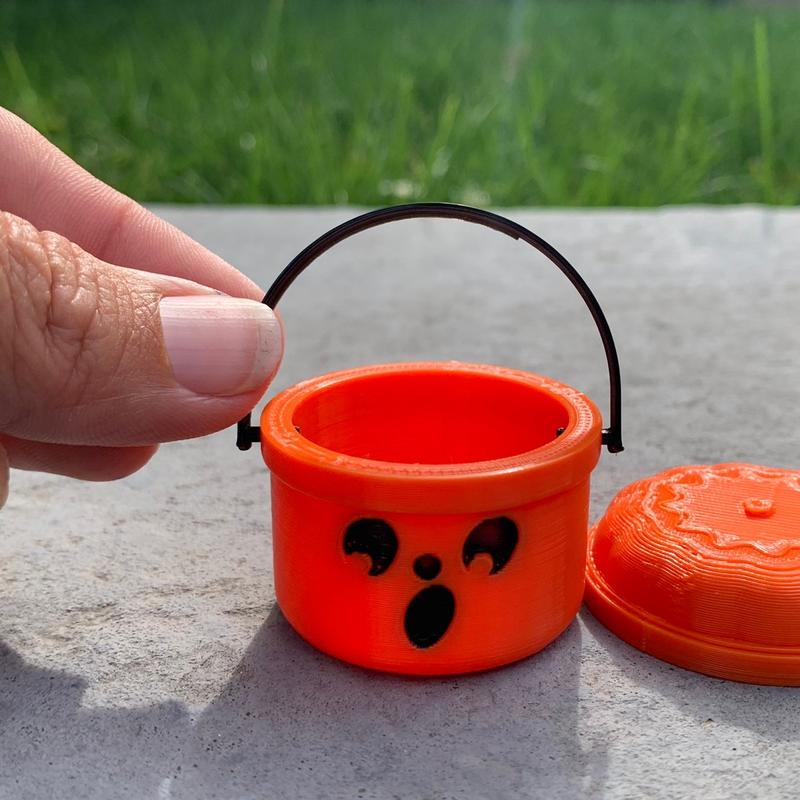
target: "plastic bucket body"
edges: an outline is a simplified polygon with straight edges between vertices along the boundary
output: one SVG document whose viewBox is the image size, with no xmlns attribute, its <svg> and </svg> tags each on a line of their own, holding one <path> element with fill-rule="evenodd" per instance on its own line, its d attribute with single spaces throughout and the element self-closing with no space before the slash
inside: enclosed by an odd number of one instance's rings
<svg viewBox="0 0 800 800">
<path fill-rule="evenodd" d="M 550 643 L 572 621 L 580 605 L 584 584 L 590 474 L 599 459 L 602 433 L 600 413 L 581 392 L 550 379 L 517 370 L 452 362 L 403 364 L 357 368 L 327 375 L 296 385 L 274 398 L 263 411 L 260 424 L 262 454 L 271 471 L 273 534 L 276 592 L 281 610 L 300 635 L 323 652 L 362 666 L 407 674 L 451 674 L 491 668 L 528 656 Z"/>
<path fill-rule="evenodd" d="M 326 251 L 356 234 L 392 222 L 418 218 L 459 220 L 494 230 L 541 253 L 570 281 L 591 314 L 603 343 L 609 373 L 609 426 L 603 430 L 599 411 L 587 397 L 562 383 L 518 370 L 456 363 L 416 363 L 359 368 L 319 377 L 286 390 L 267 405 L 256 428 L 247 414 L 237 425 L 237 448 L 247 450 L 258 440 L 271 476 L 276 595 L 281 609 L 298 632 L 317 648 L 354 664 L 395 672 L 431 675 L 474 671 L 502 665 L 534 653 L 552 641 L 575 618 L 584 588 L 590 476 L 603 444 L 612 454 L 623 451 L 620 364 L 608 322 L 591 289 L 565 257 L 539 236 L 515 222 L 486 210 L 444 203 L 415 203 L 368 211 L 327 231 L 300 251 L 277 276 L 262 301 L 273 310 L 296 279 Z"/>
</svg>

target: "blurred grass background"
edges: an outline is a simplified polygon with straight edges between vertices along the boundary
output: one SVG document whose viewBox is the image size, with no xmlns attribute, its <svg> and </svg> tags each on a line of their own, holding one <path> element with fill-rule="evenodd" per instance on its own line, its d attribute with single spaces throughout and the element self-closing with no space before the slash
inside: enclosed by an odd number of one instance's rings
<svg viewBox="0 0 800 800">
<path fill-rule="evenodd" d="M 95 174 L 142 201 L 298 204 L 374 204 L 423 198 L 486 205 L 658 205 L 667 203 L 800 202 L 800 7 L 647 0 L 218 0 L 0 0 L 0 103 L 20 114 Z"/>
</svg>

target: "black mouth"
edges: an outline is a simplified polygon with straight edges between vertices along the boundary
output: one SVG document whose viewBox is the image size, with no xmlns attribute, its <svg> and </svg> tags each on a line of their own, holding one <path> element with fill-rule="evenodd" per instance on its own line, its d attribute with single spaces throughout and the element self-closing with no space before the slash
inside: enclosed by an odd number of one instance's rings
<svg viewBox="0 0 800 800">
<path fill-rule="evenodd" d="M 440 585 L 433 585 L 419 592 L 409 603 L 405 616 L 405 631 L 412 644 L 419 648 L 427 648 L 438 642 L 448 629 L 454 616 L 455 606 L 455 599 L 453 593 L 445 587 Z"/>
</svg>

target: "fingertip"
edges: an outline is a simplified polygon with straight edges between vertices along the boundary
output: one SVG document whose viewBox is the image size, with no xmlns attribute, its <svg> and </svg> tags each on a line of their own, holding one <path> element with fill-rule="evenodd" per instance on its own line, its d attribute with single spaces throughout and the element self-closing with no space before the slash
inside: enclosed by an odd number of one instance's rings
<svg viewBox="0 0 800 800">
<path fill-rule="evenodd" d="M 130 476 L 138 471 L 149 462 L 158 450 L 158 444 L 132 447 L 108 448 L 106 453 L 98 454 L 97 459 L 88 459 L 83 468 L 82 474 L 74 474 L 70 476 L 89 481 L 106 482 L 119 480 Z"/>
<path fill-rule="evenodd" d="M 143 445 L 128 447 L 114 447 L 67 445 L 29 441 L 12 437 L 4 437 L 5 450 L 0 446 L 6 458 L 6 479 L 9 466 L 16 469 L 50 473 L 87 481 L 102 482 L 118 480 L 133 474 L 149 462 L 158 449 L 158 445 Z M 3 456 L 0 456 L 0 491 L 2 487 Z"/>
</svg>

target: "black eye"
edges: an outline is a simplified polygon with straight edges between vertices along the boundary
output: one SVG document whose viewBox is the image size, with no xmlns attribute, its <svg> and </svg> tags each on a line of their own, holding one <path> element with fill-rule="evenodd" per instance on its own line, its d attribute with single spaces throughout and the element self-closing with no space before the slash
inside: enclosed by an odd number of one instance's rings
<svg viewBox="0 0 800 800">
<path fill-rule="evenodd" d="M 396 554 L 398 546 L 396 535 L 390 525 L 381 519 L 361 519 L 351 524 L 346 530 L 343 544 L 345 553 L 349 555 L 355 553 L 362 553 L 368 555 L 372 561 L 369 575 L 376 576 L 381 574 L 389 568 Z"/>
<path fill-rule="evenodd" d="M 518 530 L 516 524 L 506 517 L 500 517 L 485 520 L 475 527 L 465 541 L 462 555 L 464 566 L 468 566 L 479 553 L 487 553 L 492 559 L 492 567 L 489 574 L 496 574 L 505 566 L 511 557 L 518 541 Z"/>
</svg>

